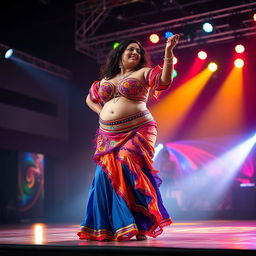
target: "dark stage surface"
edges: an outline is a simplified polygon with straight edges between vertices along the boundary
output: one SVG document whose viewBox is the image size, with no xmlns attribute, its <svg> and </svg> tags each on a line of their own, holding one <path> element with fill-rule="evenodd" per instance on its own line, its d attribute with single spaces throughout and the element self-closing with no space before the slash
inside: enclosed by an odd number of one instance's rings
<svg viewBox="0 0 256 256">
<path fill-rule="evenodd" d="M 197 255 L 253 255 L 256 251 L 256 221 L 239 221 L 220 220 L 216 221 L 177 222 L 169 227 L 165 228 L 163 234 L 155 239 L 151 238 L 145 241 L 137 241 L 133 239 L 129 241 L 117 242 L 99 242 L 83 240 L 79 240 L 75 233 L 79 230 L 79 225 L 64 224 L 66 225 L 56 224 L 32 224 L 28 225 L 24 224 L 5 226 L 0 227 L 0 249 L 1 255 L 20 255 L 24 253 L 27 255 L 47 255 L 51 254 L 72 255 L 121 255 Z"/>
</svg>

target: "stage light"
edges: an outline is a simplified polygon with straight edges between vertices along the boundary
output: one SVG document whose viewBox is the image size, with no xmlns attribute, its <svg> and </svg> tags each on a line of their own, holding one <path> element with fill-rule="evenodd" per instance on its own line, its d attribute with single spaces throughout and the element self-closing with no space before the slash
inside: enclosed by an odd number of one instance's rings
<svg viewBox="0 0 256 256">
<path fill-rule="evenodd" d="M 203 30 L 207 33 L 211 33 L 213 30 L 213 25 L 211 23 L 207 22 L 205 22 L 202 26 Z"/>
<path fill-rule="evenodd" d="M 151 34 L 149 38 L 151 42 L 155 44 L 159 42 L 160 39 L 158 35 L 156 34 Z"/>
<path fill-rule="evenodd" d="M 212 62 L 208 65 L 208 69 L 213 72 L 215 72 L 216 71 L 218 67 L 216 63 Z"/>
<path fill-rule="evenodd" d="M 164 148 L 163 144 L 159 143 L 161 144 L 158 144 L 155 148 L 155 153 L 153 159 L 154 160 L 162 149 Z"/>
<path fill-rule="evenodd" d="M 21 51 L 17 49 L 12 49 L 7 47 L 3 45 L 5 47 L 3 47 L 5 51 L 3 52 L 2 57 L 11 60 L 7 60 L 14 63 L 23 65 L 24 64 L 32 67 L 52 74 L 58 76 L 67 80 L 71 80 L 72 78 L 72 73 L 70 70 L 63 68 L 62 67 L 46 61 Z M 0 45 L 2 48 L 1 44 Z"/>
<path fill-rule="evenodd" d="M 173 63 L 174 65 L 177 64 L 178 60 L 175 56 L 173 59 Z"/>
<path fill-rule="evenodd" d="M 165 38 L 167 39 L 172 36 L 173 36 L 173 33 L 169 31 L 165 32 Z"/>
<path fill-rule="evenodd" d="M 253 19 L 256 23 L 256 13 L 254 13 L 253 15 Z"/>
<path fill-rule="evenodd" d="M 243 53 L 245 51 L 245 47 L 241 44 L 237 44 L 235 47 L 235 51 L 238 53 Z"/>
<path fill-rule="evenodd" d="M 173 78 L 176 78 L 178 74 L 176 70 L 174 68 L 173 74 Z"/>
<path fill-rule="evenodd" d="M 235 60 L 234 63 L 235 67 L 240 68 L 242 68 L 244 66 L 244 62 L 243 59 L 239 58 Z"/>
<path fill-rule="evenodd" d="M 197 54 L 199 59 L 204 60 L 207 58 L 207 53 L 204 51 L 199 51 L 198 54 Z"/>
<path fill-rule="evenodd" d="M 120 43 L 119 42 L 115 42 L 113 45 L 113 49 L 117 48 L 118 47 Z"/>
<path fill-rule="evenodd" d="M 5 58 L 7 59 L 12 57 L 10 56 L 12 56 L 14 51 L 12 50 L 14 49 L 10 49 L 6 51 L 8 52 L 5 53 Z"/>
</svg>

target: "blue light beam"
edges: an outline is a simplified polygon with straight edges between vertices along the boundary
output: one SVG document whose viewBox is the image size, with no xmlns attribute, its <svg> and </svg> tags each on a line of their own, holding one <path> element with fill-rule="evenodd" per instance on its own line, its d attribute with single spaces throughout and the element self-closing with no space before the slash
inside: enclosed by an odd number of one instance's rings
<svg viewBox="0 0 256 256">
<path fill-rule="evenodd" d="M 163 144 L 159 143 L 161 144 L 158 144 L 155 148 L 155 154 L 153 158 L 154 161 L 155 159 L 159 153 L 163 148 L 164 147 Z"/>
</svg>

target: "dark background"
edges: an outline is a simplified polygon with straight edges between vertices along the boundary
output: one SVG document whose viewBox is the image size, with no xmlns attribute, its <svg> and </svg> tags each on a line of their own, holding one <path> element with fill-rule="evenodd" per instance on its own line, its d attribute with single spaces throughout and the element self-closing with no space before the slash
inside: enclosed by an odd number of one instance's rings
<svg viewBox="0 0 256 256">
<path fill-rule="evenodd" d="M 46 157 L 45 166 L 45 200 L 46 220 L 51 221 L 75 220 L 80 222 L 84 210 L 89 181 L 88 177 L 95 167 L 92 161 L 93 151 L 93 141 L 97 125 L 97 116 L 85 104 L 85 98 L 91 82 L 97 75 L 99 67 L 95 61 L 75 51 L 74 46 L 74 21 L 75 3 L 80 1 L 0 1 L 0 28 L 1 32 L 0 43 L 4 44 L 52 63 L 59 65 L 72 71 L 73 78 L 70 82 L 41 71 L 36 71 L 32 68 L 20 71 L 20 67 L 10 60 L 5 60 L 1 55 L 1 85 L 10 89 L 16 84 L 19 92 L 37 99 L 39 95 L 34 88 L 39 88 L 38 83 L 44 84 L 43 90 L 52 99 L 51 103 L 56 104 L 55 98 L 59 100 L 60 104 L 58 109 L 62 111 L 60 115 L 65 115 L 65 122 L 58 125 L 59 129 L 65 129 L 68 133 L 64 136 L 57 136 L 58 132 L 53 129 L 49 133 L 42 136 L 34 133 L 29 128 L 23 132 L 13 127 L 9 129 L 0 127 L 1 169 L 1 196 L 3 204 L 1 204 L 1 223 L 11 222 L 19 219 L 16 213 L 15 202 L 11 208 L 7 204 L 16 200 L 15 180 L 17 167 L 16 156 L 18 151 L 43 153 Z M 26 115 L 28 126 L 34 123 L 38 116 Z M 25 122 L 24 117 L 18 113 L 15 117 L 15 122 Z M 48 119 L 48 123 L 41 123 L 46 129 L 52 120 Z M 2 68 L 7 65 L 11 71 L 7 72 Z M 39 79 L 31 79 L 31 73 Z M 65 108 L 61 109 L 62 105 L 68 108 L 64 114 Z M 47 116 L 39 113 L 41 119 Z M 14 107 L 17 112 L 19 107 Z M 7 214 L 3 209 L 7 208 Z"/>
</svg>

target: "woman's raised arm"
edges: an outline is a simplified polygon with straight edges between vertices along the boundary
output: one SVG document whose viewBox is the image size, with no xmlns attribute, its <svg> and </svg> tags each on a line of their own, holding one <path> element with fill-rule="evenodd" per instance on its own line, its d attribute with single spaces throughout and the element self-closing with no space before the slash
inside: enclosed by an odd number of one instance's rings
<svg viewBox="0 0 256 256">
<path fill-rule="evenodd" d="M 162 73 L 161 78 L 161 85 L 167 85 L 171 84 L 172 80 L 174 67 L 173 62 L 174 55 L 173 54 L 173 49 L 176 45 L 177 44 L 180 37 L 180 35 L 176 34 L 167 39 L 166 47 L 165 48 L 164 61 Z"/>
</svg>

